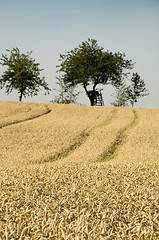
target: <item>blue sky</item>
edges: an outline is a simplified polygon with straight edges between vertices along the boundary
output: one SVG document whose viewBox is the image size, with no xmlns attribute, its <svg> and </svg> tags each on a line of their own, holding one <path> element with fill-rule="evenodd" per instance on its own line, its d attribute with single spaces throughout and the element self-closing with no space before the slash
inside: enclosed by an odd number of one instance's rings
<svg viewBox="0 0 159 240">
<path fill-rule="evenodd" d="M 56 65 L 58 65 L 59 54 L 63 54 L 90 38 L 96 39 L 99 45 L 104 47 L 108 51 L 125 53 L 127 59 L 131 59 L 136 63 L 133 71 L 139 73 L 141 77 L 145 82 L 150 94 L 149 96 L 140 99 L 135 107 L 144 107 L 159 108 L 159 0 L 26 0 L 0 0 L 0 54 L 5 53 L 5 49 L 11 49 L 17 46 L 24 54 L 28 51 L 33 51 L 32 56 L 36 61 L 40 63 L 40 67 L 45 69 L 42 73 L 51 88 L 56 88 Z M 53 99 L 56 92 L 51 92 L 50 95 L 45 96 L 44 91 L 40 91 L 36 97 L 28 97 L 23 101 L 42 102 L 49 102 Z M 112 95 L 116 90 L 112 87 L 107 85 L 103 87 L 103 92 L 105 105 L 109 106 L 114 99 Z M 4 90 L 0 90 L 0 100 L 18 101 L 18 93 L 15 91 L 7 97 Z M 89 101 L 83 92 L 79 97 L 78 102 L 84 104 L 89 105 Z M 0 66 L 0 74 L 4 72 L 4 67 Z M 82 87 L 80 90 L 83 91 Z"/>
</svg>

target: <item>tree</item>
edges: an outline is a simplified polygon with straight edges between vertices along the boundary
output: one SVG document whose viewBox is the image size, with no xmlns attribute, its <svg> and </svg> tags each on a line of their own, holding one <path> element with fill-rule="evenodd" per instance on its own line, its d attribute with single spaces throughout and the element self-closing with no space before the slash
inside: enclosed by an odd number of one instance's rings
<svg viewBox="0 0 159 240">
<path fill-rule="evenodd" d="M 0 87 L 1 89 L 5 87 L 6 89 L 6 93 L 9 94 L 11 93 L 13 89 L 17 90 L 19 94 L 19 101 L 21 101 L 23 96 L 24 97 L 29 96 L 33 96 L 37 95 L 37 94 L 41 88 L 39 87 L 43 87 L 46 91 L 45 94 L 50 92 L 49 91 L 51 90 L 46 82 L 44 77 L 40 78 L 40 72 L 44 69 L 39 69 L 39 63 L 35 63 L 35 62 L 36 61 L 29 56 L 33 53 L 31 52 L 27 52 L 27 54 L 21 54 L 19 49 L 18 48 L 14 48 L 11 50 L 6 50 L 8 49 L 5 50 L 11 54 L 8 58 L 7 54 L 2 54 L 2 56 L 0 59 L 0 65 L 9 67 L 7 69 L 2 76 L 0 80 Z"/>
<path fill-rule="evenodd" d="M 116 87 L 120 87 L 122 83 L 122 76 L 129 74 L 123 71 L 125 70 L 129 70 L 133 68 L 133 64 L 131 60 L 125 60 L 125 54 L 117 53 L 113 53 L 108 51 L 104 51 L 103 47 L 99 47 L 96 40 L 92 39 L 88 39 L 88 41 L 83 42 L 79 47 L 72 50 L 65 55 L 60 54 L 60 59 L 58 60 L 62 63 L 57 67 L 59 68 L 58 72 L 62 72 L 62 79 L 65 84 L 69 87 L 75 87 L 78 85 L 82 85 L 90 101 L 91 105 L 93 105 L 92 96 L 87 88 L 91 85 L 95 93 L 98 84 L 111 84 Z"/>
<path fill-rule="evenodd" d="M 59 77 L 57 82 L 55 82 L 59 85 L 60 89 L 61 90 L 54 89 L 54 90 L 59 92 L 59 95 L 54 98 L 51 102 L 54 103 L 69 104 L 73 104 L 75 103 L 78 96 L 80 92 L 75 92 L 75 90 L 73 86 L 69 88 L 64 84 L 63 80 Z"/>
<path fill-rule="evenodd" d="M 133 75 L 131 79 L 131 84 L 128 92 L 129 100 L 133 108 L 134 104 L 135 103 L 136 103 L 140 97 L 143 97 L 149 95 L 148 90 L 146 89 L 144 80 L 141 79 L 138 73 L 133 73 Z"/>
<path fill-rule="evenodd" d="M 121 107 L 124 106 L 128 106 L 128 103 L 130 103 L 133 108 L 134 104 L 135 103 L 136 103 L 140 97 L 146 96 L 149 95 L 149 94 L 145 86 L 145 84 L 144 80 L 141 79 L 138 73 L 133 73 L 131 80 L 131 85 L 127 86 L 126 85 L 125 83 L 119 88 L 116 90 L 116 100 L 110 104 L 114 105 L 113 106 Z"/>
<path fill-rule="evenodd" d="M 124 107 L 128 106 L 129 98 L 129 90 L 130 86 L 126 86 L 124 83 L 121 87 L 116 89 L 116 92 L 115 97 L 116 97 L 115 101 L 110 104 L 114 106 L 117 107 Z"/>
</svg>

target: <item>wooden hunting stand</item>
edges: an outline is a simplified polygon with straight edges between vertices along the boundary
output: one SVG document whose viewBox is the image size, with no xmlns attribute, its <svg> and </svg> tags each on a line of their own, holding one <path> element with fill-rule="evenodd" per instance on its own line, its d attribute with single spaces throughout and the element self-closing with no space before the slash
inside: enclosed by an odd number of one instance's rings
<svg viewBox="0 0 159 240">
<path fill-rule="evenodd" d="M 101 91 L 104 89 L 97 89 L 99 90 L 95 89 L 97 90 L 92 90 L 88 92 L 90 100 L 91 100 L 91 105 L 94 106 L 104 106 L 104 103 Z"/>
</svg>

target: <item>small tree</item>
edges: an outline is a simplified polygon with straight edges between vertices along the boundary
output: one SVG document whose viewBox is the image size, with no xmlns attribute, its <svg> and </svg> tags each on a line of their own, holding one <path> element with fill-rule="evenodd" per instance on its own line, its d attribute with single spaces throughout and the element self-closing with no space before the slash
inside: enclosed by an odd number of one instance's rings
<svg viewBox="0 0 159 240">
<path fill-rule="evenodd" d="M 124 83 L 122 87 L 121 85 L 121 87 L 116 89 L 116 92 L 115 97 L 116 97 L 115 101 L 110 104 L 116 107 L 124 107 L 128 106 L 129 98 L 129 89 L 130 87 L 125 85 Z"/>
<path fill-rule="evenodd" d="M 140 97 L 143 97 L 149 95 L 148 90 L 146 89 L 144 80 L 141 79 L 138 73 L 133 73 L 133 75 L 131 79 L 131 85 L 130 85 L 128 93 L 129 99 L 130 102 L 132 107 L 133 107 L 136 102 L 137 102 Z"/>
<path fill-rule="evenodd" d="M 79 47 L 72 50 L 66 54 L 60 55 L 60 59 L 61 63 L 58 67 L 59 69 L 58 71 L 62 73 L 62 78 L 64 82 L 67 87 L 75 87 L 80 84 L 84 89 L 90 101 L 91 105 L 93 105 L 94 101 L 91 96 L 89 89 L 88 91 L 89 86 L 92 86 L 94 93 L 98 84 L 110 84 L 116 87 L 121 86 L 122 82 L 122 76 L 126 74 L 125 70 L 131 69 L 133 68 L 133 64 L 131 60 L 125 60 L 125 54 L 117 53 L 113 53 L 108 51 L 104 51 L 103 47 L 99 47 L 96 40 L 92 39 L 88 39 L 88 41 L 82 43 Z"/>
<path fill-rule="evenodd" d="M 57 82 L 58 86 L 59 84 L 60 90 L 54 89 L 54 90 L 59 92 L 59 95 L 54 98 L 51 102 L 53 103 L 70 104 L 75 104 L 78 96 L 80 92 L 75 92 L 75 88 L 73 86 L 69 88 L 68 88 L 60 77 L 59 78 L 58 76 L 56 84 Z"/>
<path fill-rule="evenodd" d="M 42 87 L 46 90 L 45 94 L 50 92 L 49 91 L 51 90 L 46 82 L 44 77 L 40 78 L 40 72 L 44 69 L 39 69 L 39 63 L 35 63 L 35 60 L 30 57 L 30 56 L 32 52 L 27 52 L 27 54 L 21 54 L 19 49 L 18 48 L 14 48 L 10 51 L 11 50 L 5 50 L 11 54 L 8 58 L 7 54 L 2 54 L 2 56 L 0 59 L 0 64 L 8 67 L 7 69 L 1 77 L 0 82 L 0 87 L 1 89 L 5 87 L 6 89 L 6 93 L 9 94 L 11 93 L 13 89 L 17 90 L 19 94 L 19 101 L 21 101 L 22 97 L 31 96 L 36 96 L 39 91 L 41 86 Z"/>
<path fill-rule="evenodd" d="M 119 107 L 124 106 L 128 106 L 128 103 L 130 103 L 133 108 L 134 105 L 138 100 L 141 97 L 149 95 L 149 94 L 145 86 L 144 80 L 141 79 L 138 73 L 133 73 L 133 75 L 131 79 L 131 85 L 127 86 L 123 82 L 123 85 L 119 88 L 117 89 L 116 94 L 116 99 L 115 101 L 111 103 L 111 105 Z"/>
</svg>

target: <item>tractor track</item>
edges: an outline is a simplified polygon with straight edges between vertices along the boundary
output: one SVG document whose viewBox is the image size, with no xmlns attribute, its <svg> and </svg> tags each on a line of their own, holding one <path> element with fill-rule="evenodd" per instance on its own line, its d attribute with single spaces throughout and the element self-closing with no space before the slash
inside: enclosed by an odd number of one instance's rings
<svg viewBox="0 0 159 240">
<path fill-rule="evenodd" d="M 89 129 L 84 129 L 76 138 L 69 148 L 65 149 L 62 151 L 58 153 L 53 156 L 50 156 L 46 159 L 39 162 L 42 164 L 48 162 L 55 162 L 55 161 L 63 159 L 68 157 L 80 148 L 86 142 L 87 138 L 91 136 L 93 134 L 94 130 L 111 124 L 112 122 L 116 117 L 117 113 L 117 109 L 115 109 L 114 111 L 113 109 L 112 116 L 106 121 L 105 121 L 97 126 L 94 127 L 88 130 Z"/>
<path fill-rule="evenodd" d="M 26 118 L 27 119 L 20 120 L 16 120 L 12 122 L 0 125 L 0 129 L 3 128 L 13 125 L 25 122 L 27 122 L 27 121 L 35 119 L 48 114 L 53 110 L 51 110 L 48 108 L 47 107 L 46 111 L 41 114 L 38 114 L 34 116 Z"/>
<path fill-rule="evenodd" d="M 120 131 L 118 135 L 117 135 L 115 140 L 113 144 L 111 145 L 107 151 L 103 153 L 101 158 L 97 161 L 100 162 L 102 162 L 110 160 L 116 157 L 114 156 L 117 156 L 118 152 L 122 146 L 124 142 L 125 142 L 127 137 L 127 133 L 131 128 L 135 127 L 138 123 L 138 117 L 136 112 L 137 111 L 133 109 L 132 111 L 134 115 L 133 121 L 127 126 Z"/>
<path fill-rule="evenodd" d="M 49 162 L 54 162 L 61 159 L 65 158 L 75 151 L 76 150 L 85 142 L 87 137 L 89 136 L 89 132 L 86 130 L 84 130 L 80 135 L 75 138 L 77 139 L 74 139 L 74 141 L 69 148 L 62 150 L 64 151 L 59 152 L 56 154 L 45 159 L 43 157 L 42 161 L 38 162 L 41 164 Z"/>
</svg>

